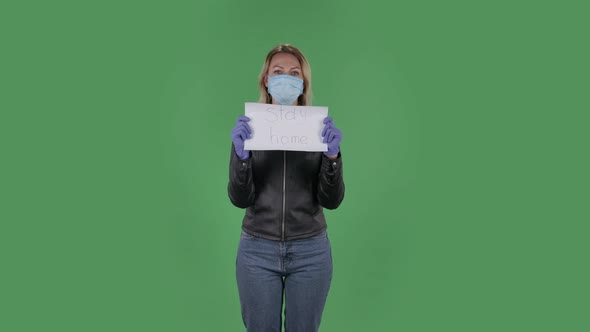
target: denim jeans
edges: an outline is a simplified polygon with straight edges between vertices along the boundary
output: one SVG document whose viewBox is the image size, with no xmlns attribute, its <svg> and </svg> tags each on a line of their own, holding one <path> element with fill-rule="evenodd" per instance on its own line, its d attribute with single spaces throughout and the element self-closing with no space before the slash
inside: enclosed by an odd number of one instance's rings
<svg viewBox="0 0 590 332">
<path fill-rule="evenodd" d="M 274 241 L 253 236 L 242 231 L 236 263 L 236 272 L 243 322 L 248 332 L 280 332 L 282 323 L 282 307 L 284 299 L 285 319 L 284 323 L 286 332 L 311 332 L 318 331 L 322 314 L 332 279 L 332 259 L 330 243 L 326 231 L 309 238 L 289 241 Z"/>
</svg>

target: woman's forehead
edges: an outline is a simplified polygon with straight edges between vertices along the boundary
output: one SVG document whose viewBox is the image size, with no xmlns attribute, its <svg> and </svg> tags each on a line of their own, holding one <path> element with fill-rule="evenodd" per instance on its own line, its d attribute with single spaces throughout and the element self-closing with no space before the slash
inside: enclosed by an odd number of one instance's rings
<svg viewBox="0 0 590 332">
<path fill-rule="evenodd" d="M 295 67 L 299 67 L 299 62 L 297 58 L 293 55 L 289 53 L 278 53 L 273 56 L 273 57 L 270 62 L 270 66 L 274 66 L 276 65 L 286 67 L 284 66 Z"/>
</svg>

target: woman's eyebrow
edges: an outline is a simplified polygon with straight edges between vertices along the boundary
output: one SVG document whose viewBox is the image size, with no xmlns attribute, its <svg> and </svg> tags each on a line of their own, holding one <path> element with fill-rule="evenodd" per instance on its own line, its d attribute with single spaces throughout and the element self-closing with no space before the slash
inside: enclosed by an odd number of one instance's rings
<svg viewBox="0 0 590 332">
<path fill-rule="evenodd" d="M 283 69 L 284 69 L 284 67 L 280 65 L 274 65 L 273 68 L 277 67 Z M 296 67 L 292 67 L 289 69 L 300 69 L 300 67 L 298 66 L 294 66 Z"/>
</svg>

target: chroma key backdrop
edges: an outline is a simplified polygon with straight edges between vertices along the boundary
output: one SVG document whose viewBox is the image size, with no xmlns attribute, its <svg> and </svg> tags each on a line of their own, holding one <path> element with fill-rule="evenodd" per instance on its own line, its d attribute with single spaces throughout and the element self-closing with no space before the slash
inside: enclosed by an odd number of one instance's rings
<svg viewBox="0 0 590 332">
<path fill-rule="evenodd" d="M 189 0 L 23 1 L 4 0 L 0 4 L 0 328 L 4 332 L 244 332 L 235 277 L 235 264 L 243 211 L 230 203 L 227 193 L 232 128 L 238 116 L 244 114 L 244 102 L 258 102 L 257 79 L 268 51 L 279 43 L 292 43 L 306 54 L 313 72 L 313 106 L 326 106 L 343 136 L 341 148 L 346 194 L 341 207 L 326 212 L 335 270 L 320 329 L 324 332 L 398 331 L 403 332 L 589 332 L 589 249 L 588 76 L 588 8 L 580 1 L 391 1 L 307 0 L 295 1 Z"/>
</svg>

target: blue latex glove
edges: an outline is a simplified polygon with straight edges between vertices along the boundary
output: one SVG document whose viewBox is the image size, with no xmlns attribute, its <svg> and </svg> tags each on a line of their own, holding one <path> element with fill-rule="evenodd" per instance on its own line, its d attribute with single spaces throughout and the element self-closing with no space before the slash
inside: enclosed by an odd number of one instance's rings
<svg viewBox="0 0 590 332">
<path fill-rule="evenodd" d="M 240 159 L 245 160 L 249 159 L 250 155 L 248 150 L 244 150 L 244 140 L 251 138 L 251 130 L 247 122 L 251 120 L 245 116 L 239 116 L 235 125 L 232 131 L 231 137 L 234 145 L 236 154 Z"/>
<path fill-rule="evenodd" d="M 332 117 L 327 117 L 322 121 L 325 125 L 322 131 L 323 143 L 328 143 L 328 151 L 324 152 L 324 155 L 328 156 L 332 155 L 336 155 L 340 152 L 339 145 L 342 139 L 342 132 L 338 128 L 334 126 Z"/>
</svg>

